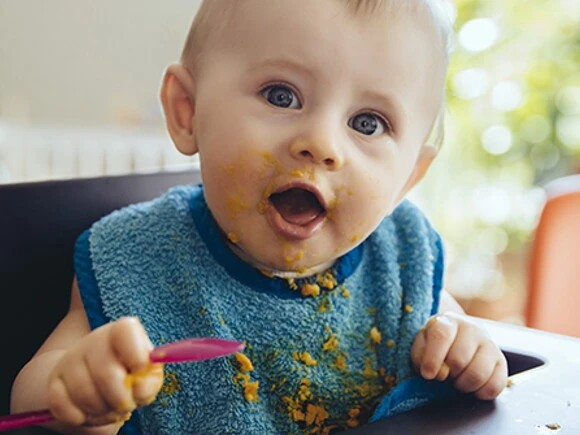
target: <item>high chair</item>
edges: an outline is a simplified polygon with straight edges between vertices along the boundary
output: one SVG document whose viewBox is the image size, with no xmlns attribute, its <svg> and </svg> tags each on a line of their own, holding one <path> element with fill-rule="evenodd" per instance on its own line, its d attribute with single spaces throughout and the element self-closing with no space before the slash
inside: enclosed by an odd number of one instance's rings
<svg viewBox="0 0 580 435">
<path fill-rule="evenodd" d="M 555 180 L 546 186 L 547 199 L 537 227 L 533 244 L 529 276 L 529 292 L 525 315 L 527 326 L 552 332 L 580 337 L 580 175 L 572 175 Z"/>
</svg>

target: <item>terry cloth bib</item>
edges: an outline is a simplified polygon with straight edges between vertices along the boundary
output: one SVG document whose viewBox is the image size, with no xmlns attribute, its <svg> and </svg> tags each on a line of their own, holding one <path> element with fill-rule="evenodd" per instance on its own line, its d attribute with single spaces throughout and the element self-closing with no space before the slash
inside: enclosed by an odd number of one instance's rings
<svg viewBox="0 0 580 435">
<path fill-rule="evenodd" d="M 427 382 L 415 377 L 410 360 L 410 349 L 417 332 L 438 308 L 443 257 L 439 238 L 419 210 L 405 200 L 363 243 L 339 259 L 331 270 L 313 277 L 295 280 L 267 277 L 238 258 L 229 249 L 207 207 L 201 186 L 175 187 L 157 200 L 130 206 L 101 219 L 79 238 L 75 253 L 75 267 L 82 299 L 92 328 L 124 316 L 138 316 L 155 346 L 190 337 L 222 337 L 246 342 L 244 354 L 195 363 L 165 365 L 164 387 L 151 405 L 137 410 L 123 429 L 127 433 L 172 434 L 206 434 L 323 433 L 351 428 L 416 406 L 450 391 L 446 384 Z M 305 297 L 300 293 L 307 284 L 312 296 Z"/>
</svg>

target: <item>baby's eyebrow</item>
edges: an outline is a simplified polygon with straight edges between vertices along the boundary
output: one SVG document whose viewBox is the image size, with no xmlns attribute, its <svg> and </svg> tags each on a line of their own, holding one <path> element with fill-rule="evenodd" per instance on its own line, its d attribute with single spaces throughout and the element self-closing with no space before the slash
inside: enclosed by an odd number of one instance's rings
<svg viewBox="0 0 580 435">
<path fill-rule="evenodd" d="M 366 100 L 373 101 L 381 107 L 386 107 L 388 110 L 390 112 L 396 116 L 398 122 L 404 122 L 408 117 L 408 111 L 405 106 L 400 100 L 395 93 L 391 92 L 380 92 L 367 90 L 362 93 L 363 98 Z"/>
<path fill-rule="evenodd" d="M 300 74 L 308 76 L 313 80 L 316 80 L 316 75 L 312 70 L 305 66 L 299 60 L 288 57 L 281 58 L 268 58 L 251 64 L 247 70 L 251 72 L 265 68 L 274 68 L 287 69 L 292 70 Z"/>
</svg>

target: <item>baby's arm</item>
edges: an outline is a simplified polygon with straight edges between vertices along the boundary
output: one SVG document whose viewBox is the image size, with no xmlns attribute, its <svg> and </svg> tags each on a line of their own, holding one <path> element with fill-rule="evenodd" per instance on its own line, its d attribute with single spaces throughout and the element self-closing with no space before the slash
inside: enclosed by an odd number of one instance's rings
<svg viewBox="0 0 580 435">
<path fill-rule="evenodd" d="M 75 279 L 73 286 L 70 310 L 33 357 L 17 376 L 12 389 L 11 406 L 12 413 L 48 408 L 58 421 L 46 426 L 62 432 L 97 434 L 117 433 L 123 422 L 137 406 L 150 402 L 157 394 L 163 382 L 163 370 L 160 364 L 149 364 L 149 352 L 153 347 L 142 326 L 136 318 L 124 318 L 106 325 L 91 332 Z"/>
<path fill-rule="evenodd" d="M 507 384 L 507 361 L 499 348 L 484 331 L 464 316 L 463 310 L 448 293 L 442 291 L 442 296 L 440 313 L 430 318 L 415 339 L 411 352 L 412 361 L 420 374 L 426 379 L 437 379 L 442 381 L 449 378 L 453 381 L 455 387 L 462 392 L 474 393 L 476 397 L 486 400 L 495 399 Z"/>
</svg>

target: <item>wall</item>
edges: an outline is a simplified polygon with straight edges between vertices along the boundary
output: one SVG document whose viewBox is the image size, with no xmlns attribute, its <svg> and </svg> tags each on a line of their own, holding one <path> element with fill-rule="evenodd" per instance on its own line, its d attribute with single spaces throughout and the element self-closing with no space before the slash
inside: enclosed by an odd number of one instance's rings
<svg viewBox="0 0 580 435">
<path fill-rule="evenodd" d="M 53 123 L 71 126 L 128 123 L 142 123 L 156 125 L 160 119 L 157 91 L 164 67 L 179 56 L 192 17 L 199 5 L 199 0 L 166 0 L 162 1 L 114 0 L 87 1 L 67 0 L 0 0 L 0 118 L 24 120 L 33 123 Z"/>
<path fill-rule="evenodd" d="M 149 2 L 134 0 L 77 1 L 73 0 L 0 0 L 0 183 L 7 183 L 106 175 L 182 168 L 192 162 L 176 152 L 164 131 L 158 96 L 160 80 L 166 65 L 178 58 L 192 18 L 199 5 L 200 0 L 172 0 Z"/>
</svg>

